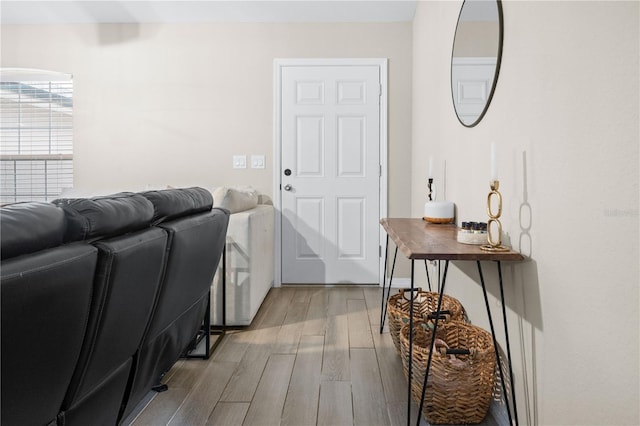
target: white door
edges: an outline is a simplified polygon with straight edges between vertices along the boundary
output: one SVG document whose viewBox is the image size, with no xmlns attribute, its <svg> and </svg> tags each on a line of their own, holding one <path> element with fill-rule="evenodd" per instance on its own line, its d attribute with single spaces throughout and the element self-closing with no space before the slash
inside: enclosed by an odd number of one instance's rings
<svg viewBox="0 0 640 426">
<path fill-rule="evenodd" d="M 379 283 L 379 269 L 380 111 L 380 67 L 368 65 L 356 66 L 297 66 L 283 67 L 281 78 L 281 237 L 281 265 L 282 283 Z"/>
</svg>

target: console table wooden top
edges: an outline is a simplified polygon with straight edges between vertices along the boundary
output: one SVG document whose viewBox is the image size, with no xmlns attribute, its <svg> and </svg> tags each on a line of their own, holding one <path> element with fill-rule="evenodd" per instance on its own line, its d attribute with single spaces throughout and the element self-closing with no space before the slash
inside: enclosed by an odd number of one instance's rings
<svg viewBox="0 0 640 426">
<path fill-rule="evenodd" d="M 503 261 L 520 261 L 525 258 L 519 253 L 511 250 L 503 252 L 490 252 L 482 250 L 479 245 L 464 244 L 457 242 L 457 227 L 453 224 L 433 224 L 418 218 L 384 218 L 379 221 L 388 235 L 407 258 L 412 259 L 447 260 L 461 260 L 482 261 L 486 260 Z"/>
</svg>

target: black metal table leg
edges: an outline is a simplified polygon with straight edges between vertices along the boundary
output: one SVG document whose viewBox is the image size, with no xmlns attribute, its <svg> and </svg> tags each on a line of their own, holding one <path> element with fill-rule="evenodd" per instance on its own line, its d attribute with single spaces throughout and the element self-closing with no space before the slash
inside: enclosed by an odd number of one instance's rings
<svg viewBox="0 0 640 426">
<path fill-rule="evenodd" d="M 205 359 L 209 359 L 211 353 L 210 346 L 210 335 L 211 317 L 210 313 L 211 301 L 211 296 L 209 291 L 208 296 L 208 301 L 206 310 L 205 314 L 204 327 L 203 326 L 204 331 L 205 349 L 205 353 L 203 357 Z"/>
<path fill-rule="evenodd" d="M 210 333 L 209 333 L 211 321 L 210 320 L 211 292 L 209 291 L 207 295 L 208 300 L 206 305 L 206 309 L 201 327 L 187 350 L 182 356 L 187 359 L 202 359 L 206 360 L 209 359 L 211 353 L 210 344 Z M 204 348 L 203 352 L 196 352 L 203 341 L 204 339 Z"/>
<path fill-rule="evenodd" d="M 515 420 L 516 425 L 518 425 L 518 420 L 516 400 L 515 394 L 514 379 L 512 367 L 512 362 L 508 329 L 507 319 L 504 295 L 502 274 L 501 265 L 501 261 L 496 261 L 498 270 L 500 293 L 504 327 L 505 331 L 506 346 L 507 352 L 509 375 L 510 380 L 512 401 L 513 409 L 513 413 Z"/>
<path fill-rule="evenodd" d="M 424 401 L 430 368 L 432 360 L 432 356 L 434 348 L 439 316 L 440 318 L 441 305 L 443 297 L 449 263 L 448 259 L 445 263 L 444 272 L 442 278 L 442 283 L 438 282 L 439 296 L 434 321 L 434 327 L 432 332 L 432 336 L 425 374 L 421 395 L 416 426 L 420 425 L 421 416 L 424 405 Z"/>
<path fill-rule="evenodd" d="M 477 265 L 484 297 L 485 301 L 485 304 L 489 321 L 496 359 L 496 367 L 500 374 L 501 385 L 504 393 L 506 390 L 504 375 L 501 366 L 500 355 L 491 313 L 487 292 L 480 261 L 477 261 Z M 505 403 L 507 410 L 509 424 L 512 425 L 513 423 L 511 411 L 508 397 L 505 396 Z M 516 419 L 516 425 L 517 423 L 517 417 Z"/>
<path fill-rule="evenodd" d="M 222 328 L 225 335 L 226 332 L 226 254 L 227 252 L 226 247 L 226 243 L 222 255 L 222 267 L 221 271 L 222 275 L 222 315 Z"/>
<path fill-rule="evenodd" d="M 428 288 L 430 293 L 432 290 L 430 276 L 428 268 L 428 261 L 426 258 L 424 261 L 425 265 L 425 269 L 427 280 Z"/>
<path fill-rule="evenodd" d="M 381 299 L 380 322 L 380 333 L 382 333 L 384 325 L 384 317 L 386 313 L 385 304 L 385 292 L 387 277 L 388 252 L 389 244 L 389 236 L 387 235 L 386 239 L 385 252 L 384 265 L 383 278 L 382 295 Z"/>
<path fill-rule="evenodd" d="M 222 325 L 211 325 L 211 291 L 208 292 L 208 300 L 202 327 L 201 330 L 195 338 L 192 349 L 183 356 L 188 359 L 202 359 L 207 360 L 220 343 L 223 337 L 226 333 L 226 243 L 221 258 L 221 271 L 222 276 L 221 280 L 222 290 Z M 205 342 L 204 353 L 195 353 L 195 351 L 203 339 Z M 218 335 L 220 336 L 211 347 L 211 335 Z"/>
<path fill-rule="evenodd" d="M 396 246 L 392 265 L 391 272 L 389 279 L 389 286 L 385 297 L 385 284 L 386 280 L 387 260 L 388 248 L 389 242 L 389 238 L 387 235 L 387 240 L 385 252 L 385 262 L 383 284 L 383 288 L 381 306 L 380 329 L 380 334 L 382 334 L 386 317 L 386 312 L 388 300 L 389 299 L 394 272 L 398 250 L 398 247 Z"/>
<path fill-rule="evenodd" d="M 411 391 L 412 375 L 413 341 L 413 331 L 414 303 L 414 259 L 411 259 L 410 288 L 410 292 L 409 327 L 409 334 L 408 373 L 407 416 L 407 425 L 410 426 L 411 424 Z"/>
<path fill-rule="evenodd" d="M 222 262 L 221 269 L 221 288 L 222 304 L 222 325 L 212 325 L 210 329 L 210 335 L 218 335 L 219 337 L 216 341 L 213 346 L 212 351 L 214 351 L 221 342 L 226 333 L 227 328 L 226 323 L 226 262 L 227 246 L 226 243 L 223 252 L 221 262 Z"/>
</svg>

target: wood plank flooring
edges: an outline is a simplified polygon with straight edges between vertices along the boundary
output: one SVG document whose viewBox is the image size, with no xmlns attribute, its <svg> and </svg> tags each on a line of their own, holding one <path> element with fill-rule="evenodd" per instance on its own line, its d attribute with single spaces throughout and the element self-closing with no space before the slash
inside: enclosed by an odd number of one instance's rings
<svg viewBox="0 0 640 426">
<path fill-rule="evenodd" d="M 400 359 L 387 332 L 379 334 L 379 323 L 381 290 L 376 287 L 300 287 L 272 288 L 250 327 L 229 332 L 209 360 L 180 360 L 164 378 L 170 390 L 155 395 L 135 419 L 126 422 L 132 426 L 161 425 L 264 425 L 407 425 L 407 388 Z M 414 405 L 412 419 L 416 419 L 417 409 Z"/>
</svg>

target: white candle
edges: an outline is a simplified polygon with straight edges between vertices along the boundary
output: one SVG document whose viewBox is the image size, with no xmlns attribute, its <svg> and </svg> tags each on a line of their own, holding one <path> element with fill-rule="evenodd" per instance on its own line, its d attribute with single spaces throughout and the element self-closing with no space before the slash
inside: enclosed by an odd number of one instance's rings
<svg viewBox="0 0 640 426">
<path fill-rule="evenodd" d="M 428 178 L 433 178 L 433 175 L 434 161 L 432 156 L 430 156 L 429 159 L 429 165 L 428 174 Z"/>
<path fill-rule="evenodd" d="M 497 150 L 495 142 L 491 142 L 491 180 L 498 180 L 497 165 Z"/>
</svg>

